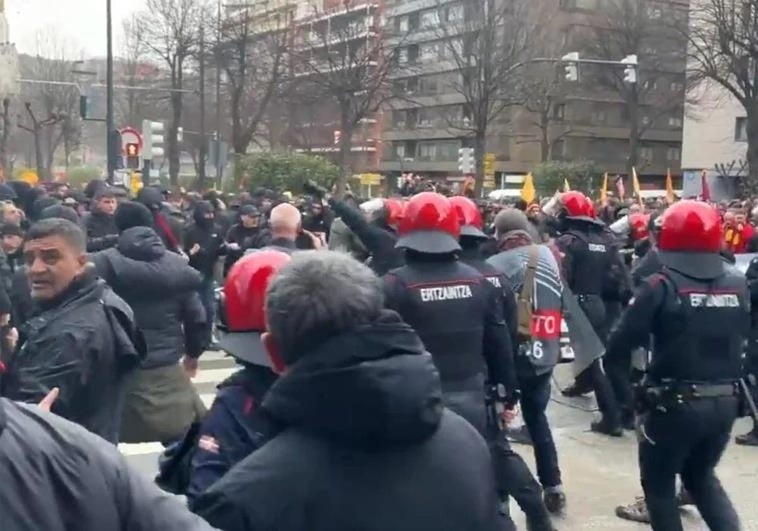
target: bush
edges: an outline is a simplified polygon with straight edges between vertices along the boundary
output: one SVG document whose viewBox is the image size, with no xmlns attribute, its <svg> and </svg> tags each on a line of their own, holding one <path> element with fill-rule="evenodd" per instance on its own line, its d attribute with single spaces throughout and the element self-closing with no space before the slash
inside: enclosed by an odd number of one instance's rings
<svg viewBox="0 0 758 531">
<path fill-rule="evenodd" d="M 336 181 L 340 173 L 339 168 L 322 157 L 298 153 L 262 153 L 243 157 L 239 162 L 239 169 L 243 186 L 250 191 L 263 187 L 279 191 L 290 191 L 294 194 L 299 194 L 303 192 L 303 184 L 308 180 L 312 180 L 329 189 Z"/>
<path fill-rule="evenodd" d="M 69 169 L 67 174 L 69 184 L 78 188 L 83 188 L 90 180 L 102 178 L 102 171 L 100 168 L 83 166 L 84 167 L 74 167 Z"/>
</svg>

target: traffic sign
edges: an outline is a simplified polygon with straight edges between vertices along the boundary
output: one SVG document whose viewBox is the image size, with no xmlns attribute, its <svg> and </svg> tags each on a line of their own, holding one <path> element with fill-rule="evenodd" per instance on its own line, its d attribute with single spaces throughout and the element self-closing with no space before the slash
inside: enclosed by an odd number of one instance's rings
<svg viewBox="0 0 758 531">
<path fill-rule="evenodd" d="M 495 153 L 486 153 L 484 157 L 483 166 L 484 164 L 484 175 L 491 178 L 494 178 L 495 171 L 496 157 Z"/>
</svg>

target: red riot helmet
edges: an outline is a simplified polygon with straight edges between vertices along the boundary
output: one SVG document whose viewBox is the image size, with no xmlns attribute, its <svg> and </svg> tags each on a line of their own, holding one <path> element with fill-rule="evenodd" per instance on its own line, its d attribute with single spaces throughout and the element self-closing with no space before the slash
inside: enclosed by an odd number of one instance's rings
<svg viewBox="0 0 758 531">
<path fill-rule="evenodd" d="M 387 225 L 391 227 L 397 227 L 402 219 L 405 206 L 402 200 L 393 198 L 388 198 L 383 201 L 383 205 L 387 215 Z"/>
<path fill-rule="evenodd" d="M 720 253 L 723 241 L 723 228 L 720 215 L 714 208 L 703 202 L 691 200 L 685 200 L 676 203 L 665 210 L 660 218 L 660 233 L 657 238 L 660 251 L 681 252 Z"/>
<path fill-rule="evenodd" d="M 476 204 L 469 198 L 462 196 L 455 196 L 448 199 L 456 211 L 460 220 L 461 230 L 460 229 L 461 236 L 466 236 L 486 239 L 487 237 L 483 231 L 484 225 L 481 213 Z"/>
<path fill-rule="evenodd" d="M 649 236 L 649 222 L 651 217 L 650 214 L 637 213 L 633 213 L 628 215 L 628 219 L 630 228 L 630 233 L 633 241 L 639 241 Z"/>
<path fill-rule="evenodd" d="M 398 236 L 397 247 L 416 251 L 421 253 L 436 254 L 450 253 L 461 250 L 458 241 L 461 230 L 458 214 L 449 199 L 442 195 L 432 192 L 423 192 L 413 196 L 408 202 L 398 227 Z"/>
<path fill-rule="evenodd" d="M 566 216 L 570 218 L 586 218 L 595 219 L 595 210 L 592 201 L 582 193 L 577 191 L 570 191 L 562 194 L 561 193 L 560 200 L 561 205 L 566 212 Z"/>
<path fill-rule="evenodd" d="M 265 297 L 268 286 L 275 273 L 292 259 L 289 254 L 273 250 L 261 250 L 244 256 L 230 269 L 220 295 L 218 313 L 219 344 L 222 349 L 239 360 L 256 365 L 271 366 L 260 340 L 260 334 L 266 330 Z"/>
</svg>

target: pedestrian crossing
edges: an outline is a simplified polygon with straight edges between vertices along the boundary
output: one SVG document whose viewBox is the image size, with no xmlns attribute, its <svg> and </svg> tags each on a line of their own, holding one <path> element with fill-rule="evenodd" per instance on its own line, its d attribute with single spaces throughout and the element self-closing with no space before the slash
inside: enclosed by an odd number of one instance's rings
<svg viewBox="0 0 758 531">
<path fill-rule="evenodd" d="M 223 352 L 215 351 L 208 351 L 201 356 L 197 376 L 192 381 L 201 399 L 207 408 L 211 407 L 216 391 L 216 386 L 236 371 L 238 367 L 233 358 L 226 356 Z M 147 460 L 152 454 L 156 461 L 165 448 L 158 441 L 150 443 L 126 444 L 119 444 L 119 450 L 127 457 L 139 457 Z"/>
</svg>

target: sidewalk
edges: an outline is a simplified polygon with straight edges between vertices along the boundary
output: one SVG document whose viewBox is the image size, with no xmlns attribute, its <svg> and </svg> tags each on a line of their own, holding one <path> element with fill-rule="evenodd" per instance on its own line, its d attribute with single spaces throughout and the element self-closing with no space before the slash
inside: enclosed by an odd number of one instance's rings
<svg viewBox="0 0 758 531">
<path fill-rule="evenodd" d="M 641 492 L 637 463 L 636 442 L 633 432 L 626 432 L 623 438 L 618 439 L 595 435 L 588 430 L 593 414 L 568 405 L 586 407 L 595 405 L 587 399 L 567 400 L 554 387 L 552 401 L 548 409 L 555 437 L 568 505 L 565 517 L 554 519 L 558 531 L 605 530 L 617 531 L 650 529 L 645 525 L 621 520 L 615 516 L 615 507 L 633 501 Z M 747 448 L 730 444 L 718 470 L 718 476 L 728 492 L 742 520 L 743 531 L 758 531 L 758 505 L 756 497 L 758 486 L 758 448 Z M 708 530 L 693 507 L 682 511 L 686 531 Z M 523 456 L 530 468 L 534 469 L 533 455 L 530 446 L 512 445 Z M 513 502 L 511 512 L 520 529 L 525 529 L 523 515 Z M 562 366 L 557 373 L 562 387 L 568 383 L 571 374 Z M 744 433 L 750 425 L 743 419 L 737 425 L 735 433 Z"/>
</svg>

